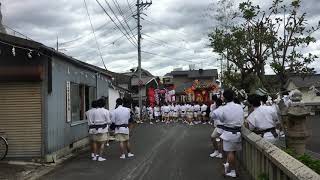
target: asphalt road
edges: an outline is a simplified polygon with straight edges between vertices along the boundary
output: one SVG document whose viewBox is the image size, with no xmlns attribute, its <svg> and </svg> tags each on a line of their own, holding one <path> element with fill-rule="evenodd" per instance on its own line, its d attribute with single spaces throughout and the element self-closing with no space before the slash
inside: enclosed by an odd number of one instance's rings
<svg viewBox="0 0 320 180">
<path fill-rule="evenodd" d="M 68 180 L 72 179 L 81 180 L 86 180 L 90 179 L 95 180 L 103 179 L 114 180 L 210 180 L 229 179 L 223 177 L 223 171 L 222 160 L 218 159 L 212 159 L 208 156 L 211 151 L 209 137 L 213 127 L 207 125 L 189 126 L 182 124 L 169 124 L 171 125 L 158 124 L 154 125 L 145 124 L 135 127 L 131 141 L 133 153 L 136 154 L 134 158 L 123 160 L 119 159 L 119 151 L 118 144 L 115 142 L 105 150 L 106 161 L 102 162 L 96 162 L 89 159 L 89 154 L 85 153 L 65 163 L 49 174 L 41 179 L 51 179 Z M 244 171 L 240 170 L 240 177 L 236 179 L 249 179 Z"/>
</svg>

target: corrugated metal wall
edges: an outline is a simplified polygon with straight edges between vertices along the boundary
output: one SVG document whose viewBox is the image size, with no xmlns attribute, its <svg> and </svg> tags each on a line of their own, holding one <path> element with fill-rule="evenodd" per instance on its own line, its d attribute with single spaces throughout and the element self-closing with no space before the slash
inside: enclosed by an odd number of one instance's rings
<svg viewBox="0 0 320 180">
<path fill-rule="evenodd" d="M 7 136 L 9 145 L 8 157 L 41 157 L 41 144 L 42 140 L 41 133 L 42 122 L 41 107 L 41 89 L 40 82 L 12 82 L 8 83 L 0 82 L 0 133 L 3 133 Z"/>
<path fill-rule="evenodd" d="M 88 129 L 87 122 L 73 123 L 75 122 L 66 122 L 66 82 L 68 81 L 79 84 L 84 84 L 93 87 L 97 87 L 96 82 L 100 83 L 97 89 L 97 97 L 101 96 L 102 94 L 106 96 L 108 95 L 108 83 L 105 79 L 101 77 L 97 80 L 95 73 L 66 62 L 59 59 L 54 58 L 52 64 L 52 92 L 47 95 L 47 99 L 48 107 L 46 116 L 47 122 L 47 141 L 46 153 L 52 153 L 61 149 L 62 148 L 67 147 L 71 144 L 88 136 Z"/>
</svg>

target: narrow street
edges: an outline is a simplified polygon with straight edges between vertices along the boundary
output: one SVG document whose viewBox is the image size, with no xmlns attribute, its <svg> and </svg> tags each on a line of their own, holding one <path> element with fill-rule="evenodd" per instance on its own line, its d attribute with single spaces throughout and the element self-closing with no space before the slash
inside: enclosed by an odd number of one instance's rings
<svg viewBox="0 0 320 180">
<path fill-rule="evenodd" d="M 136 155 L 133 159 L 119 160 L 118 143 L 111 143 L 110 147 L 106 149 L 105 154 L 107 161 L 101 162 L 94 162 L 88 158 L 88 153 L 83 154 L 65 163 L 49 174 L 41 179 L 51 179 L 68 180 L 73 179 L 82 180 L 93 179 L 97 180 L 101 179 L 116 180 L 203 180 L 216 179 L 214 180 L 224 179 L 223 172 L 222 160 L 209 158 L 210 146 L 209 136 L 213 128 L 208 125 L 201 125 L 189 127 L 183 124 L 173 124 L 169 125 L 159 124 L 154 125 L 144 124 L 136 127 L 131 141 L 133 151 Z M 238 179 L 247 179 L 246 174 L 242 171 Z"/>
</svg>

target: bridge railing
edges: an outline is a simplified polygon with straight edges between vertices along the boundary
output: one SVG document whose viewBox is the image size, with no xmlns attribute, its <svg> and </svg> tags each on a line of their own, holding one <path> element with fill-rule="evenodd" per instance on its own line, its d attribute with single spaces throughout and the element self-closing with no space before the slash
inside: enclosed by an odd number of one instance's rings
<svg viewBox="0 0 320 180">
<path fill-rule="evenodd" d="M 246 128 L 242 128 L 242 140 L 243 150 L 237 155 L 241 163 L 253 179 L 264 180 L 264 179 L 273 180 L 286 180 L 290 179 L 297 180 L 320 180 L 320 176 L 315 172 L 279 148 L 263 139 L 262 137 L 257 135 Z"/>
</svg>

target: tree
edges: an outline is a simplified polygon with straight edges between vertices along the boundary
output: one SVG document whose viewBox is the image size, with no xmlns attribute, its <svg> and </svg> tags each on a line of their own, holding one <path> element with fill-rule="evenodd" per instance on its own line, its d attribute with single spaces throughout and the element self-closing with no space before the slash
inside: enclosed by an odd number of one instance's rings
<svg viewBox="0 0 320 180">
<path fill-rule="evenodd" d="M 265 65 L 269 63 L 273 70 L 278 75 L 281 86 L 283 88 L 290 73 L 294 73 L 298 74 L 305 73 L 313 73 L 313 68 L 307 67 L 318 57 L 309 53 L 304 55 L 303 51 L 303 47 L 307 46 L 311 43 L 316 41 L 312 34 L 320 28 L 320 23 L 315 27 L 306 28 L 306 12 L 299 15 L 298 11 L 300 7 L 301 0 L 295 0 L 288 6 L 281 0 L 274 0 L 271 6 L 268 10 L 261 10 L 259 6 L 254 4 L 250 0 L 239 4 L 239 8 L 241 15 L 238 20 L 240 23 L 231 27 L 229 32 L 222 28 L 216 28 L 209 36 L 213 50 L 229 60 L 234 65 L 240 70 L 241 76 L 256 75 L 263 86 L 268 85 L 264 78 L 265 70 Z M 287 17 L 283 18 L 278 14 L 281 12 L 289 12 Z M 284 33 L 280 33 L 282 24 L 284 24 L 282 28 Z M 240 80 L 244 81 L 245 77 Z"/>
</svg>

